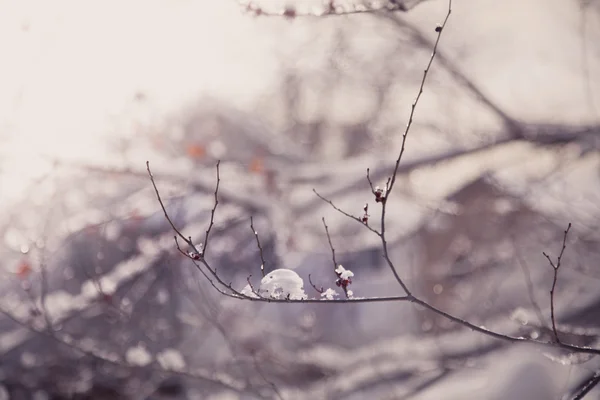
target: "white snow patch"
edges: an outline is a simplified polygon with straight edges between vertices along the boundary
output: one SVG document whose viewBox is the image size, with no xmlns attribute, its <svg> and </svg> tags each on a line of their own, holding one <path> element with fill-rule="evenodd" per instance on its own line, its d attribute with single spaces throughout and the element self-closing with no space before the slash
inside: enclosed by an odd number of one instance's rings
<svg viewBox="0 0 600 400">
<path fill-rule="evenodd" d="M 350 270 L 346 270 L 340 263 L 336 269 L 335 271 L 339 276 L 342 279 L 346 280 L 354 276 L 353 272 Z"/>
<path fill-rule="evenodd" d="M 156 358 L 161 367 L 168 370 L 181 370 L 185 368 L 186 364 L 184 359 L 180 352 L 174 349 L 165 349 L 165 350 L 157 354 Z"/>
<path fill-rule="evenodd" d="M 151 354 L 147 351 L 145 347 L 141 345 L 137 345 L 139 346 L 129 348 L 126 353 L 126 359 L 129 364 L 139 366 L 145 366 L 149 364 L 152 360 Z"/>
<path fill-rule="evenodd" d="M 294 300 L 299 300 L 306 299 L 307 295 L 304 291 L 302 278 L 294 271 L 287 269 L 277 269 L 266 275 L 261 281 L 259 292 L 261 296 L 274 298 L 277 299 L 283 299 L 288 298 Z"/>
<path fill-rule="evenodd" d="M 328 300 L 333 300 L 335 296 L 339 296 L 339 295 L 334 289 L 330 288 L 327 289 L 327 290 L 322 293 L 321 292 L 321 297 L 323 297 Z"/>
</svg>

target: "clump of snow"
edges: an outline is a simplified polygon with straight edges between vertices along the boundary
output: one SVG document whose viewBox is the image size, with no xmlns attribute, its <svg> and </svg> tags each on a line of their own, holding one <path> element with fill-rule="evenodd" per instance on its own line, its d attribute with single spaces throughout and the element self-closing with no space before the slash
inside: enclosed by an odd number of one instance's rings
<svg viewBox="0 0 600 400">
<path fill-rule="evenodd" d="M 284 299 L 288 298 L 292 300 L 302 300 L 308 298 L 303 287 L 303 279 L 294 271 L 287 269 L 277 269 L 268 274 L 262 279 L 258 293 L 264 297 L 270 297 L 276 299 Z"/>
<path fill-rule="evenodd" d="M 174 349 L 166 349 L 157 354 L 156 358 L 161 367 L 168 370 L 182 370 L 185 368 L 186 364 L 180 352 Z"/>
<path fill-rule="evenodd" d="M 342 287 L 342 288 L 348 297 L 348 287 L 352 282 L 352 278 L 355 274 L 351 271 L 345 269 L 340 263 L 335 270 L 335 272 L 338 277 L 335 283 L 338 287 Z"/>
<path fill-rule="evenodd" d="M 203 245 L 204 244 L 200 243 L 192 246 L 190 250 L 187 253 L 188 256 L 194 260 L 200 260 L 203 256 Z"/>
<path fill-rule="evenodd" d="M 336 273 L 339 277 L 340 278 L 344 280 L 347 280 L 355 275 L 353 273 L 351 270 L 347 270 L 340 264 L 335 270 Z"/>
<path fill-rule="evenodd" d="M 144 366 L 148 365 L 152 361 L 152 357 L 145 347 L 141 345 L 137 345 L 139 346 L 129 348 L 126 353 L 125 357 L 127 362 L 132 365 L 140 366 Z"/>
<path fill-rule="evenodd" d="M 330 288 L 329 288 L 322 293 L 321 292 L 321 297 L 323 297 L 328 300 L 333 300 L 335 296 L 339 296 L 339 295 L 334 289 Z"/>
</svg>

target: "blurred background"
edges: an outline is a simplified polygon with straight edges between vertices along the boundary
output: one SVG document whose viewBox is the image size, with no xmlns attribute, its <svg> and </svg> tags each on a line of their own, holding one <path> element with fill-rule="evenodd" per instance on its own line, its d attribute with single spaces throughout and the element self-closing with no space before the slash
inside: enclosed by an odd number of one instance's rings
<svg viewBox="0 0 600 400">
<path fill-rule="evenodd" d="M 309 273 L 315 285 L 337 289 L 321 217 L 327 220 L 339 262 L 356 274 L 351 288 L 358 297 L 404 294 L 383 262 L 379 238 L 314 195 L 313 188 L 352 215 L 360 216 L 367 201 L 372 222 L 379 218 L 365 175 L 368 167 L 375 184 L 382 186 L 393 169 L 409 114 L 447 6 L 446 0 L 404 1 L 407 11 L 299 18 L 254 17 L 235 1 L 198 0 L 0 1 L 0 399 L 541 399 L 567 397 L 600 369 L 597 358 L 495 341 L 406 303 L 279 305 L 238 302 L 218 294 L 189 261 L 178 253 L 144 167 L 148 159 L 173 222 L 201 243 L 213 208 L 216 160 L 222 160 L 220 198 L 207 261 L 240 290 L 250 275 L 259 282 L 261 259 L 248 221 L 252 215 L 264 249 L 267 270 L 293 268 L 302 278 L 309 297 L 320 297 L 307 281 Z M 573 344 L 600 347 L 600 17 L 600 3 L 592 0 L 456 0 L 418 107 L 387 214 L 387 235 L 393 261 L 413 292 L 437 307 L 469 321 L 508 334 L 551 341 L 549 292 L 554 272 L 542 252 L 557 258 L 568 222 L 572 223 L 556 289 L 556 315 L 561 338 Z M 257 0 L 254 5 L 274 13 L 291 6 L 299 13 L 320 12 L 321 0 Z M 340 13 L 360 2 L 339 0 Z M 599 388 L 585 398 L 600 399 Z"/>
</svg>

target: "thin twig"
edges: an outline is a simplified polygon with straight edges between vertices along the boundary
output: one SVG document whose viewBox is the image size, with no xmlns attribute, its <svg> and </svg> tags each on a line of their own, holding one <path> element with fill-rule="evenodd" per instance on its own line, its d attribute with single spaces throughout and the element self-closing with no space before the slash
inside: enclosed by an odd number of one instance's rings
<svg viewBox="0 0 600 400">
<path fill-rule="evenodd" d="M 219 293 L 229 297 L 235 298 L 239 298 L 237 294 L 234 290 L 233 293 L 229 293 L 225 291 L 221 288 L 216 285 L 216 284 L 204 270 L 192 259 L 192 261 L 195 266 L 209 282 L 213 288 L 215 288 Z M 226 286 L 223 282 L 219 280 L 219 284 L 220 284 L 226 287 Z M 212 274 L 212 270 L 209 269 Z"/>
<path fill-rule="evenodd" d="M 337 278 L 336 283 L 339 286 L 341 286 L 347 298 L 349 298 L 347 285 L 341 285 L 341 273 L 338 269 L 338 266 L 341 267 L 337 262 L 335 254 L 335 249 L 332 243 L 330 235 L 329 230 L 324 217 L 323 216 L 322 220 L 326 233 L 326 234 L 332 255 L 333 266 L 333 270 L 336 277 Z M 344 268 L 339 268 L 342 270 Z"/>
<path fill-rule="evenodd" d="M 311 274 L 308 274 L 309 283 L 315 290 L 316 291 L 321 294 L 325 291 L 323 287 L 318 288 L 312 281 Z"/>
<path fill-rule="evenodd" d="M 261 265 L 260 269 L 263 278 L 265 275 L 265 261 L 263 251 L 259 238 L 258 233 L 255 229 L 253 223 L 253 218 L 251 215 L 250 220 L 250 227 L 255 237 L 260 254 L 261 261 Z"/>
<path fill-rule="evenodd" d="M 334 203 L 330 200 L 324 197 L 320 194 L 313 188 L 313 192 L 322 200 L 328 203 L 333 208 L 340 213 L 351 219 L 352 219 L 358 222 L 363 226 L 364 226 L 378 236 L 381 236 L 380 232 L 368 225 L 364 223 L 361 219 L 350 214 L 346 212 L 334 205 Z"/>
<path fill-rule="evenodd" d="M 553 281 L 550 293 L 551 319 L 552 327 L 555 339 L 559 344 L 560 341 L 556 327 L 555 312 L 555 307 L 554 305 L 555 301 L 554 297 L 555 291 L 558 275 L 558 271 L 561 265 L 562 257 L 566 248 L 566 242 L 569 231 L 572 225 L 569 223 L 567 228 L 564 232 L 562 248 L 558 257 L 555 265 L 547 253 L 543 252 L 543 254 L 547 259 L 553 269 Z"/>
<path fill-rule="evenodd" d="M 146 162 L 147 171 L 159 202 L 166 219 L 171 226 L 174 232 L 190 246 L 194 247 L 192 243 L 187 239 L 175 225 L 167 213 L 166 208 L 162 200 L 160 195 L 152 173 L 150 169 L 149 161 Z"/>
<path fill-rule="evenodd" d="M 586 395 L 600 383 L 600 371 L 597 371 L 580 389 L 574 396 L 571 400 L 579 400 L 583 399 Z"/>
<path fill-rule="evenodd" d="M 336 268 L 337 270 L 338 264 L 336 260 L 335 249 L 332 243 L 330 235 L 329 230 L 324 217 L 322 217 L 322 221 L 326 234 L 330 248 L 332 254 L 333 268 L 335 272 Z"/>
<path fill-rule="evenodd" d="M 389 255 L 387 240 L 385 236 L 385 228 L 386 209 L 387 199 L 382 202 L 382 207 L 380 223 L 380 237 L 382 242 L 383 256 L 385 260 L 393 274 L 396 280 L 400 285 L 406 294 L 410 297 L 411 292 L 406 285 L 403 280 L 399 275 L 396 268 Z"/>
<path fill-rule="evenodd" d="M 205 240 L 203 244 L 203 251 L 202 255 L 206 257 L 206 253 L 208 245 L 209 235 L 212 228 L 214 224 L 214 218 L 217 207 L 219 203 L 218 198 L 218 194 L 220 182 L 220 160 L 218 160 L 216 166 L 216 179 L 217 179 L 215 187 L 214 196 L 214 205 L 211 211 L 211 216 L 209 226 L 206 231 Z"/>
<path fill-rule="evenodd" d="M 553 330 L 555 340 L 559 343 L 560 343 L 560 341 L 556 327 L 554 300 L 554 292 L 557 280 L 557 275 L 558 271 L 555 267 L 554 270 L 553 281 L 552 286 L 550 292 L 551 317 L 552 330 Z"/>
<path fill-rule="evenodd" d="M 424 70 L 419 90 L 414 102 L 412 104 L 408 122 L 404 132 L 400 152 L 396 161 L 394 171 L 391 177 L 391 181 L 387 190 L 387 196 L 391 191 L 395 183 L 398 169 L 401 160 L 405 150 L 406 139 L 412 125 L 414 113 L 423 91 L 424 86 L 431 66 L 436 55 L 439 42 L 443 33 L 452 11 L 452 0 L 448 0 L 448 10 L 443 23 L 436 28 L 437 34 L 437 38 L 433 47 L 432 53 L 427 66 Z"/>
<path fill-rule="evenodd" d="M 436 54 L 438 45 L 452 11 L 452 0 L 448 0 L 448 9 L 443 23 L 436 28 L 437 36 L 429 61 L 423 73 L 423 77 L 420 84 L 419 90 L 415 99 L 411 106 L 411 110 L 402 140 L 401 148 L 397 159 L 396 160 L 393 172 L 386 183 L 384 197 L 383 201 L 381 201 L 382 207 L 380 223 L 380 236 L 382 243 L 383 255 L 396 280 L 409 297 L 411 293 L 407 286 L 399 275 L 394 265 L 389 256 L 388 244 L 385 236 L 386 212 L 389 197 L 396 181 L 399 166 L 405 150 L 406 140 L 412 124 L 415 111 L 421 97 L 426 80 L 430 69 Z M 370 176 L 367 177 L 372 186 Z"/>
<path fill-rule="evenodd" d="M 146 163 L 148 174 L 150 178 L 158 200 L 165 217 L 176 234 L 174 238 L 178 251 L 194 262 L 194 264 L 203 274 L 209 281 L 214 288 L 218 290 L 222 294 L 237 298 L 246 296 L 232 288 L 231 284 L 226 284 L 218 275 L 215 269 L 211 268 L 209 264 L 205 261 L 204 256 L 206 252 L 206 247 L 210 232 L 214 223 L 214 217 L 218 203 L 218 192 L 220 180 L 220 175 L 219 168 L 220 162 L 217 162 L 216 168 L 217 170 L 217 181 L 214 193 L 215 203 L 211 211 L 211 217 L 208 229 L 207 229 L 202 251 L 198 250 L 191 237 L 186 238 L 181 231 L 177 228 L 168 214 L 159 192 L 149 165 L 149 160 Z M 214 281 L 211 280 L 196 261 L 201 261 L 218 283 L 232 292 L 228 293 L 217 287 Z M 191 254 L 182 250 L 178 241 L 178 237 L 182 239 L 193 251 Z"/>
<path fill-rule="evenodd" d="M 367 168 L 366 174 L 367 180 L 369 184 L 372 194 L 375 195 L 375 191 L 374 186 L 371 179 L 370 174 L 370 168 Z"/>
<path fill-rule="evenodd" d="M 256 290 L 255 289 L 251 281 L 252 274 L 247 277 L 247 283 L 250 288 L 252 292 L 258 296 L 260 296 L 259 292 Z"/>
</svg>

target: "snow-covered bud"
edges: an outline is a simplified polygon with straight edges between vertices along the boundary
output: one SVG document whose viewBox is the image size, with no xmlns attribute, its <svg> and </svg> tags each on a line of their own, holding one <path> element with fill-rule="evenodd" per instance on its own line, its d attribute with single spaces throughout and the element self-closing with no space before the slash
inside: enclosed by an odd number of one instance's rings
<svg viewBox="0 0 600 400">
<path fill-rule="evenodd" d="M 386 198 L 385 197 L 385 191 L 382 189 L 378 187 L 376 187 L 374 192 L 375 196 L 375 201 L 379 203 L 380 202 L 384 202 Z"/>
</svg>

